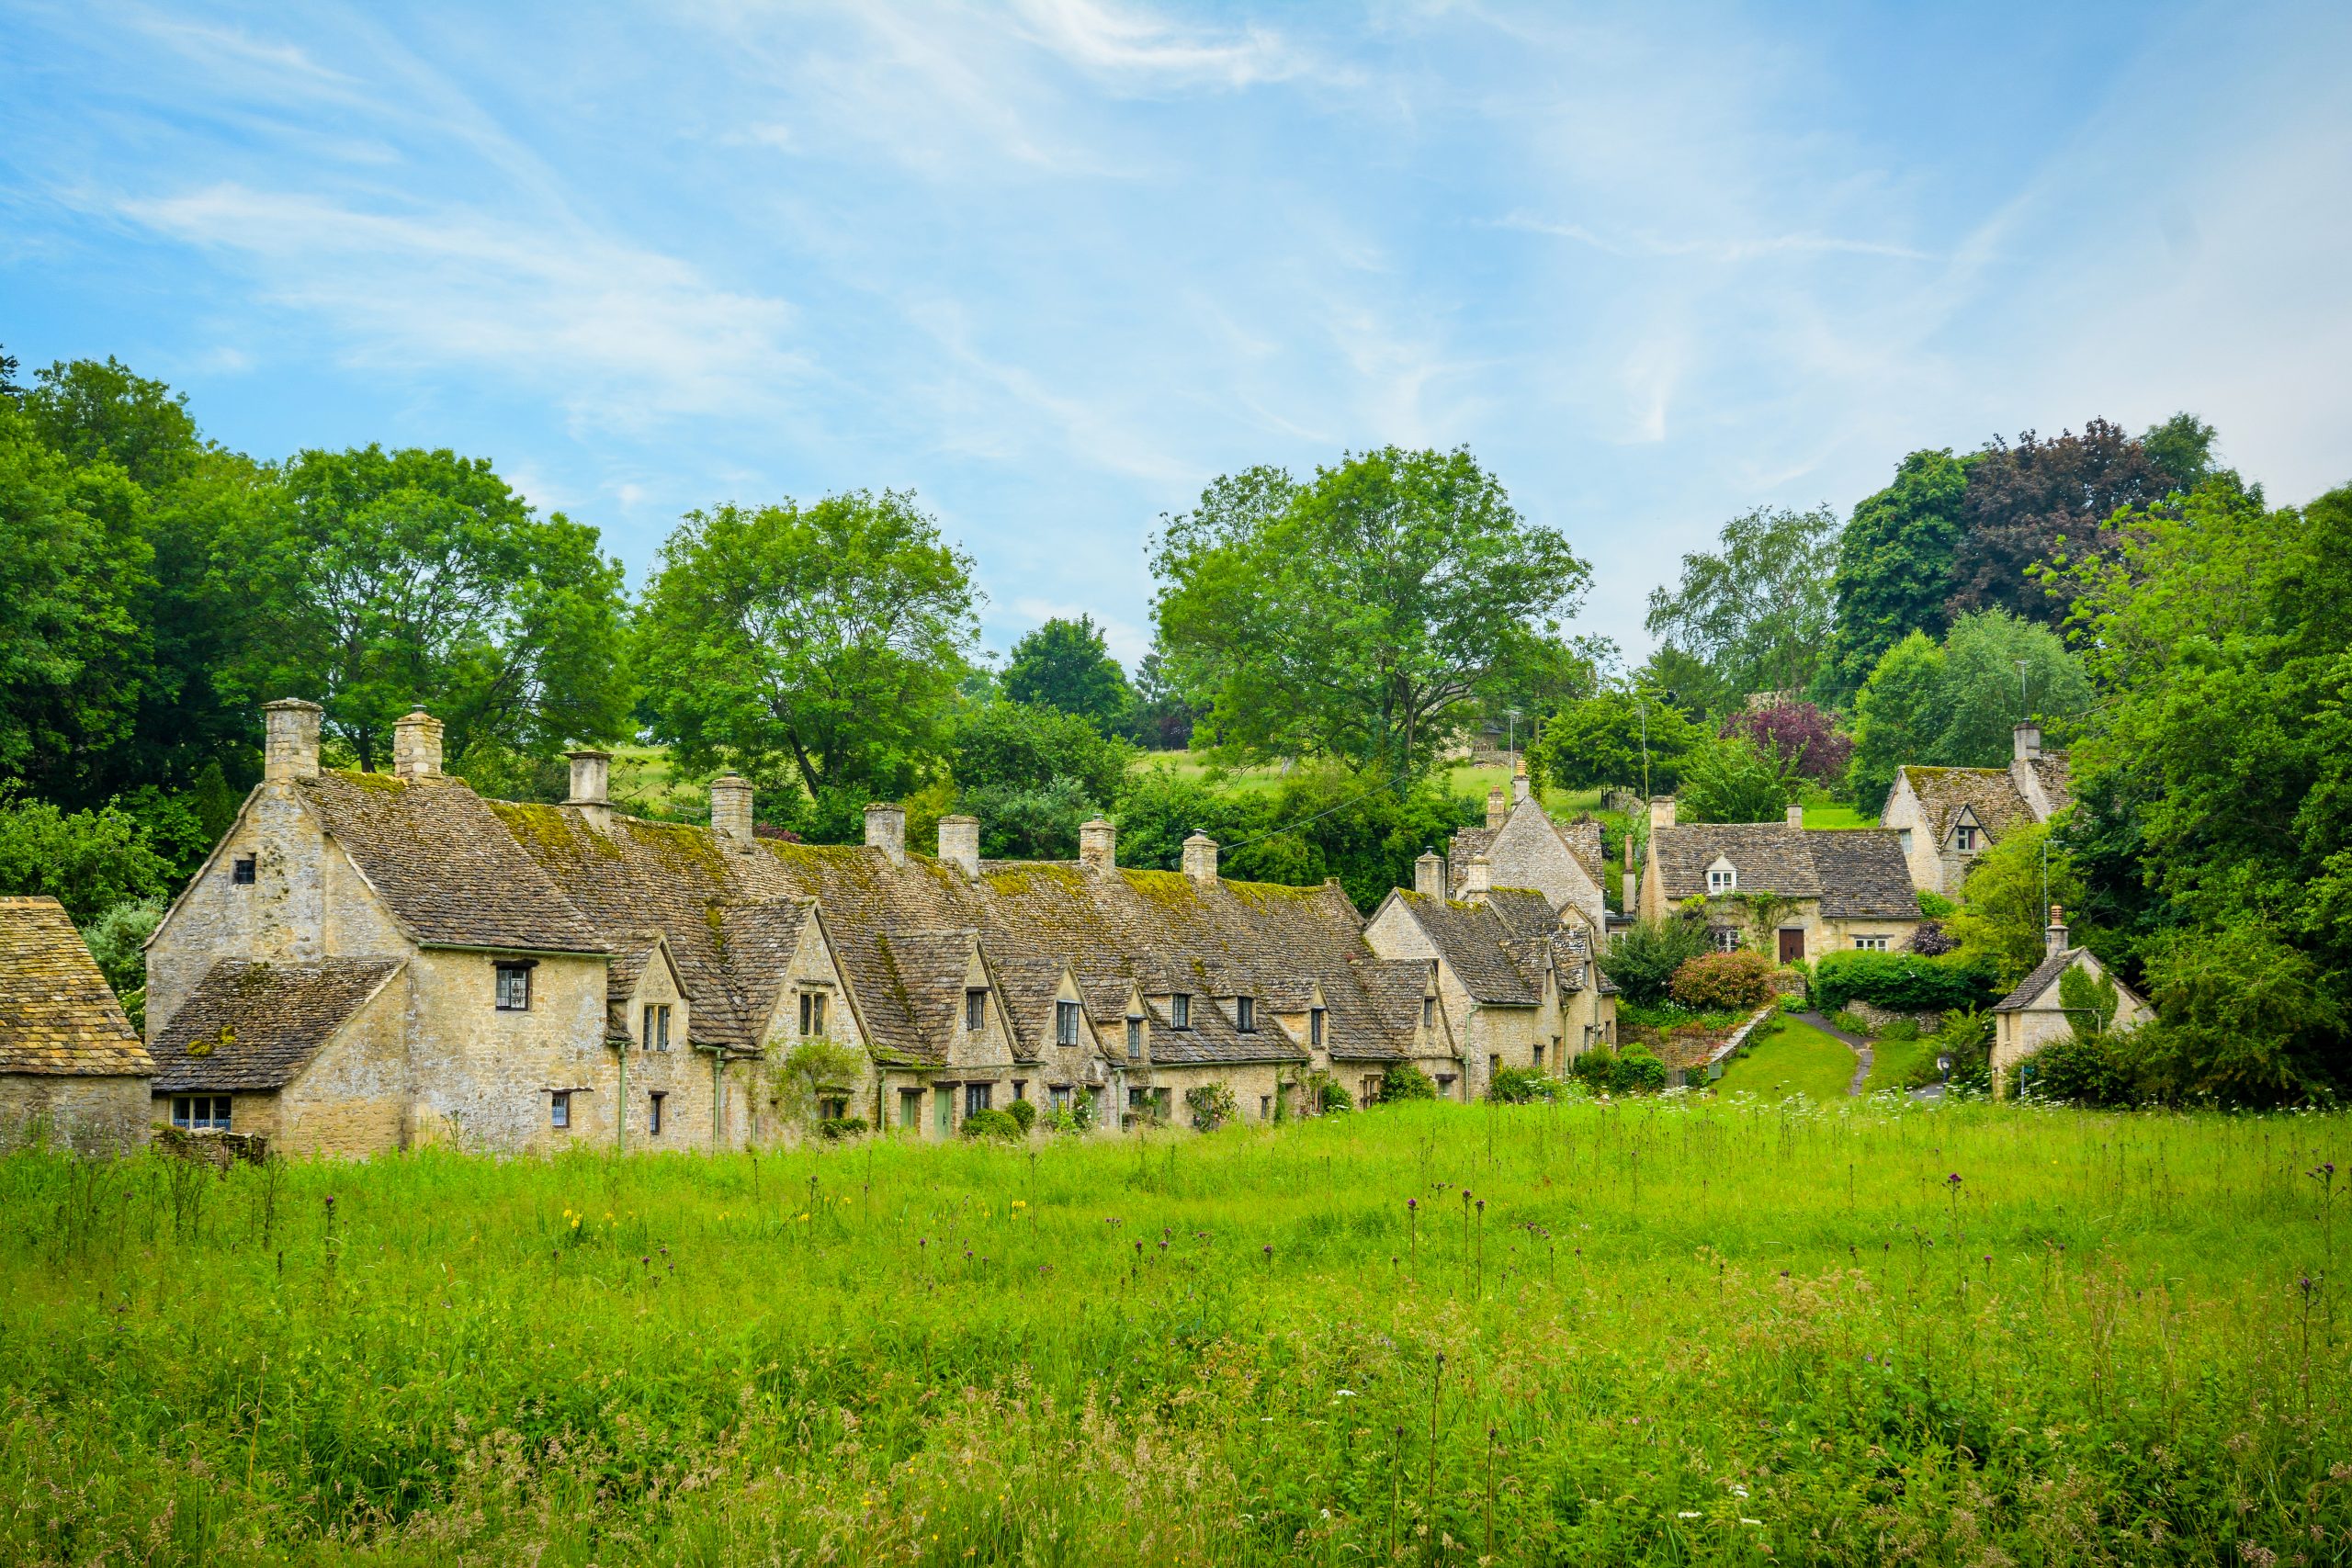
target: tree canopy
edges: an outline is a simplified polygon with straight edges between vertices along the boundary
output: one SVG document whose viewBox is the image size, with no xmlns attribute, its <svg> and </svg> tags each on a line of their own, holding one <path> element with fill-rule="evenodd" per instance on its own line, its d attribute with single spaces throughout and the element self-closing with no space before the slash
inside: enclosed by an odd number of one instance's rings
<svg viewBox="0 0 2352 1568">
<path fill-rule="evenodd" d="M 1832 626 L 1833 602 L 1830 585 L 1838 523 L 1826 506 L 1804 513 L 1759 507 L 1724 525 L 1719 553 L 1695 552 L 1683 556 L 1679 586 L 1652 591 L 1645 623 L 1647 630 L 1707 665 L 1734 702 L 1750 693 L 1802 691 L 1812 682 Z"/>
<path fill-rule="evenodd" d="M 1946 606 L 1961 525 L 1961 505 L 1967 480 L 1967 463 L 1945 450 L 1922 450 L 1906 455 L 1890 486 L 1858 503 L 1839 539 L 1831 586 L 1835 621 L 1817 682 L 1830 701 L 1849 702 L 1889 648 L 1913 631 L 1939 638 L 1948 625 Z"/>
<path fill-rule="evenodd" d="M 1411 452 L 1387 447 L 1347 457 L 1302 484 L 1276 468 L 1257 468 L 1215 481 L 1192 512 L 1165 519 L 1153 556 L 1159 647 L 1214 741 L 1247 757 L 1328 756 L 1358 767 L 1414 773 L 1425 769 L 1464 724 L 1482 686 L 1580 604 L 1591 570 L 1556 531 L 1528 523 L 1467 450 Z"/>
<path fill-rule="evenodd" d="M 1136 697 L 1118 662 L 1109 655 L 1103 635 L 1090 614 L 1074 620 L 1057 617 L 1046 620 L 1014 645 L 1001 680 L 1004 696 L 1015 703 L 1038 705 L 1084 718 L 1104 736 L 1126 731 L 1132 720 Z"/>
</svg>

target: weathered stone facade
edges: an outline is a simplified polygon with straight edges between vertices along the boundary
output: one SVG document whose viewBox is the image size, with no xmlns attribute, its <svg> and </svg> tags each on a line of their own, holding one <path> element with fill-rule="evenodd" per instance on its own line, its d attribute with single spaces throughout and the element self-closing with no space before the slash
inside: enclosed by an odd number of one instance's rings
<svg viewBox="0 0 2352 1568">
<path fill-rule="evenodd" d="M 1765 937 L 1765 957 L 1778 963 L 1816 959 L 1833 952 L 1861 948 L 1902 949 L 1919 927 L 1920 910 L 1895 833 L 1871 829 L 1805 829 L 1794 807 L 1781 824 L 1678 824 L 1671 796 L 1653 801 L 1650 838 L 1638 895 L 1641 918 L 1655 920 L 1695 899 L 1702 903 L 1723 947 L 1757 947 L 1759 934 L 1751 927 L 1756 899 L 1768 895 L 1784 903 Z"/>
<path fill-rule="evenodd" d="M 2096 979 L 2108 976 L 2104 965 L 2086 948 L 2070 945 L 2062 910 L 2052 907 L 2045 934 L 2045 960 L 1996 1007 L 1991 1064 L 1996 1094 L 2006 1097 L 2015 1092 L 2020 1067 L 2047 1044 L 2072 1036 L 2075 1026 L 2062 997 L 2062 981 L 2068 970 L 2079 970 Z M 2118 1009 L 2107 1027 L 2124 1030 L 2149 1021 L 2154 1016 L 2149 1003 L 2119 980 L 2114 981 Z"/>
<path fill-rule="evenodd" d="M 1957 899 L 1973 862 L 2018 824 L 2044 822 L 2071 802 L 2071 781 L 2066 755 L 2042 751 L 2039 726 L 2022 723 L 2015 728 L 2012 761 L 2006 769 L 1906 766 L 1899 770 L 1881 814 L 1881 827 L 1897 834 L 1915 888 Z"/>
</svg>

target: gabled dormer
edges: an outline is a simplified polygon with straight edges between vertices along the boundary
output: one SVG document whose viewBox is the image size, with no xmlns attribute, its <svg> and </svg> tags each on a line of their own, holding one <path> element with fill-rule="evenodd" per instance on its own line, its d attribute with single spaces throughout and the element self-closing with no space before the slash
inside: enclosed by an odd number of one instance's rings
<svg viewBox="0 0 2352 1568">
<path fill-rule="evenodd" d="M 1717 855 L 1706 867 L 1706 892 L 1710 897 L 1736 892 L 1739 886 L 1737 868 L 1726 856 Z"/>
</svg>

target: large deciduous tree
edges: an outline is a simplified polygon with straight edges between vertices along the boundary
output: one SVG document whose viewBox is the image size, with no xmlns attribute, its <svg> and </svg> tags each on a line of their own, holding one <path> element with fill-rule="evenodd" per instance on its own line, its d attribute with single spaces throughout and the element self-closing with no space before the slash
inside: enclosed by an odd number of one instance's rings
<svg viewBox="0 0 2352 1568">
<path fill-rule="evenodd" d="M 2075 589 L 2071 575 L 2053 569 L 2111 550 L 2116 536 L 2106 525 L 2118 511 L 2145 507 L 2176 488 L 2175 479 L 2139 440 L 2107 420 L 2092 419 L 2078 436 L 2069 431 L 2045 441 L 2028 430 L 2012 445 L 1996 437 L 1971 462 L 1961 510 L 1962 533 L 1954 549 L 1949 612 L 1954 616 L 1997 607 L 2047 625 L 2061 622 Z"/>
<path fill-rule="evenodd" d="M 248 603 L 252 626 L 238 674 L 251 699 L 303 694 L 324 704 L 328 730 L 370 769 L 388 760 L 391 726 L 402 712 L 420 705 L 443 720 L 452 761 L 483 742 L 541 754 L 570 741 L 607 739 L 620 729 L 628 706 L 621 633 L 625 590 L 621 564 L 600 554 L 597 531 L 556 513 L 541 518 L 482 460 L 412 448 L 389 453 L 375 446 L 343 452 L 306 451 L 288 464 L 270 506 L 228 528 L 216 569 L 220 586 Z"/>
<path fill-rule="evenodd" d="M 1483 684 L 1581 604 L 1591 572 L 1557 532 L 1528 524 L 1467 450 L 1411 452 L 1390 447 L 1349 457 L 1302 485 L 1282 471 L 1262 468 L 1216 480 L 1192 512 L 1167 519 L 1154 554 L 1159 644 L 1216 741 L 1248 756 L 1325 755 L 1390 773 L 1425 770 L 1464 722 Z"/>
<path fill-rule="evenodd" d="M 1735 699 L 1749 693 L 1799 691 L 1810 684 L 1834 619 L 1830 583 L 1835 559 L 1836 516 L 1825 507 L 1806 513 L 1758 507 L 1724 525 L 1719 553 L 1695 552 L 1683 556 L 1679 585 L 1652 590 L 1645 624 L 1651 634 L 1706 663 Z"/>
<path fill-rule="evenodd" d="M 1651 692 L 1615 690 L 1566 705 L 1547 718 L 1529 757 L 1531 773 L 1566 789 L 1616 787 L 1661 795 L 1675 793 L 1687 760 L 1708 742 L 1707 733 L 1674 704 Z"/>
<path fill-rule="evenodd" d="M 866 799 L 899 796 L 940 770 L 953 745 L 951 724 L 977 631 L 970 558 L 946 542 L 910 493 L 853 491 L 804 505 L 790 501 L 752 509 L 729 504 L 689 514 L 663 547 L 637 618 L 636 662 L 652 727 L 686 770 L 735 767 L 768 788 L 793 791 L 801 822 L 814 836 L 846 836 Z"/>
<path fill-rule="evenodd" d="M 2095 698 L 2082 661 L 2047 627 L 1996 609 L 1957 618 L 1940 647 L 1916 632 L 1886 652 L 1856 698 L 1855 748 L 1849 775 L 1854 799 L 1864 809 L 1877 808 L 1899 768 L 1907 764 L 1974 767 L 2002 767 L 2013 755 L 2013 727 L 2025 718 L 2041 722 L 2050 741 L 2063 745 L 2087 716 Z"/>
<path fill-rule="evenodd" d="M 1841 705 L 1850 700 L 1887 649 L 1914 630 L 1939 638 L 1946 626 L 1954 555 L 1960 536 L 1962 502 L 1967 480 L 1967 462 L 1946 450 L 1921 450 L 1905 457 L 1891 485 L 1859 502 L 1838 540 L 1832 585 L 1836 622 L 1815 684 L 1826 699 Z"/>
<path fill-rule="evenodd" d="M 1102 630 L 1088 614 L 1075 620 L 1058 617 L 1046 620 L 1014 644 L 1001 682 L 1004 696 L 1014 703 L 1038 705 L 1084 718 L 1104 736 L 1122 732 L 1128 727 L 1136 698 L 1119 663 L 1110 656 Z"/>
</svg>

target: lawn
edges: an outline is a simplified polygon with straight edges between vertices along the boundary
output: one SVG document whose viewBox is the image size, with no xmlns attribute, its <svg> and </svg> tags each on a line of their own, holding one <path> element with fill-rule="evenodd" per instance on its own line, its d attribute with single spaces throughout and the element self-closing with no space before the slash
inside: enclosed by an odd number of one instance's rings
<svg viewBox="0 0 2352 1568">
<path fill-rule="evenodd" d="M 1804 826 L 1808 829 L 1848 829 L 1876 828 L 1880 824 L 1876 812 L 1865 812 L 1850 806 L 1837 804 L 1806 806 L 1804 810 Z"/>
<path fill-rule="evenodd" d="M 1866 1092 L 1905 1090 L 1911 1074 L 1920 1064 L 1933 1059 L 1936 1046 L 1932 1037 L 1917 1038 L 1907 1041 L 1882 1038 L 1873 1038 L 1872 1046 L 1873 1062 L 1864 1088 Z"/>
<path fill-rule="evenodd" d="M 764 1156 L 482 1159 L 444 1153 L 211 1172 L 153 1156 L 103 1167 L 24 1154 L 0 1158 L 0 1561 L 35 1562 L 917 1563 L 2221 1562 L 2342 1560 L 2352 1536 L 2345 1343 L 2321 1161 L 2352 1168 L 2345 1116 L 2127 1118 L 1980 1105 L 1739 1103 L 1695 1097 L 1502 1108 L 1418 1104 L 1283 1127 L 1005 1147 L 854 1144 Z"/>
<path fill-rule="evenodd" d="M 1752 1094 L 1770 1100 L 1802 1095 L 1816 1100 L 1846 1099 L 1859 1060 L 1852 1050 L 1843 1042 L 1796 1018 L 1783 1017 L 1781 1028 L 1728 1064 L 1716 1089 L 1722 1094 Z"/>
</svg>

